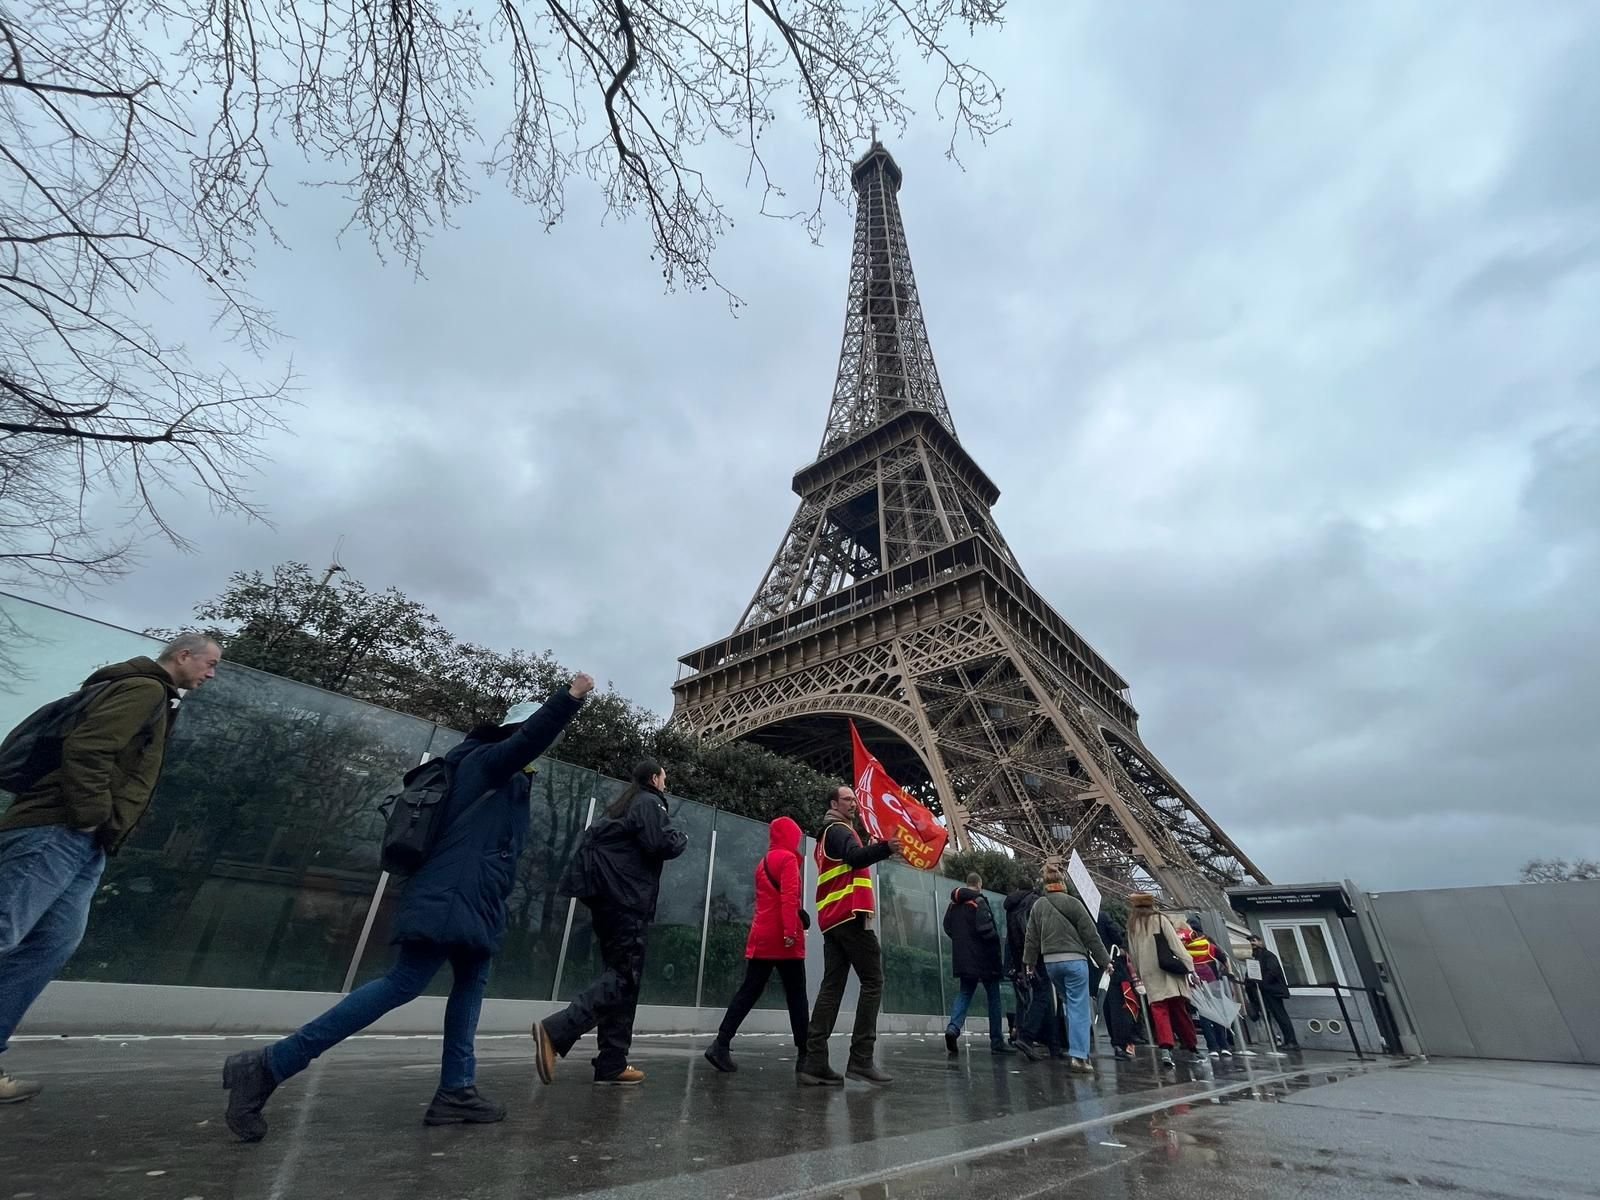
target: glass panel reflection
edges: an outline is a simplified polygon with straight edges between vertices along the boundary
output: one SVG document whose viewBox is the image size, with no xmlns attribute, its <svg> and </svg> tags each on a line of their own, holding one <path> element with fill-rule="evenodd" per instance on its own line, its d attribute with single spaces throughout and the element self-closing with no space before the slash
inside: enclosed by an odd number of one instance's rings
<svg viewBox="0 0 1600 1200">
<path fill-rule="evenodd" d="M 949 958 L 941 953 L 939 924 L 944 906 L 938 902 L 936 888 L 945 881 L 944 877 L 889 861 L 877 867 L 879 932 L 884 954 L 885 987 L 883 1011 L 910 1014 L 940 1014 L 944 1009 L 942 978 Z"/>
<path fill-rule="evenodd" d="M 746 966 L 745 949 L 754 912 L 757 870 L 769 849 L 769 825 L 717 810 L 715 820 L 717 847 L 711 882 L 710 918 L 706 949 L 702 1005 L 712 1009 L 725 1007 L 742 981 Z M 783 993 L 775 974 L 756 1006 L 763 1008 L 783 1008 Z"/>
</svg>

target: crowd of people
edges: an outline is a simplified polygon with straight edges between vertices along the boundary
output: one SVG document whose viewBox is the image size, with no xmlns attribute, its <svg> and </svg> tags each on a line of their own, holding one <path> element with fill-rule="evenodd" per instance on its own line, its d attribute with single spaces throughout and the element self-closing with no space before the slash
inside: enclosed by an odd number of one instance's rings
<svg viewBox="0 0 1600 1200">
<path fill-rule="evenodd" d="M 532 767 L 581 709 L 595 682 L 582 672 L 542 704 L 516 704 L 499 723 L 475 727 L 443 759 L 446 784 L 434 815 L 438 834 L 404 884 L 394 919 L 392 966 L 284 1039 L 229 1056 L 221 1067 L 228 1128 L 245 1142 L 267 1135 L 266 1105 L 275 1092 L 322 1055 L 423 992 L 444 965 L 451 967 L 439 1083 L 423 1119 L 433 1125 L 499 1122 L 507 1110 L 476 1088 L 475 1037 L 491 965 L 506 939 L 508 905 L 530 825 Z M 34 713 L 0 745 L 0 783 L 17 797 L 0 822 L 0 1053 L 33 1001 L 79 946 L 106 858 L 121 846 L 147 811 L 184 695 L 213 678 L 223 650 L 210 637 L 190 634 L 175 638 L 155 659 L 137 658 L 90 674 L 79 691 Z M 976 874 L 953 890 L 943 922 L 958 990 L 944 1035 L 953 1056 L 978 987 L 984 989 L 993 1053 L 1065 1059 L 1070 1072 L 1091 1075 L 1092 997 L 1098 992 L 1115 1057 L 1130 1057 L 1147 1028 L 1168 1068 L 1176 1045 L 1196 1056 L 1201 1035 L 1213 1057 L 1233 1054 L 1233 1029 L 1190 1012 L 1195 988 L 1229 980 L 1230 958 L 1206 937 L 1196 917 L 1175 924 L 1148 893 L 1132 895 L 1126 931 L 1091 913 L 1070 888 L 1061 862 L 1046 860 L 1038 886 L 1006 897 L 1002 928 Z M 771 821 L 769 850 L 754 864 L 755 906 L 746 946 L 747 970 L 704 1057 L 717 1072 L 736 1072 L 732 1041 L 775 973 L 785 993 L 799 1085 L 841 1087 L 847 1077 L 881 1086 L 893 1081 L 876 1059 L 877 1022 L 885 983 L 871 868 L 900 853 L 897 843 L 862 838 L 854 789 L 840 785 L 815 836 L 816 885 L 809 912 L 803 887 L 805 830 L 789 816 Z M 566 1008 L 532 1026 L 536 1075 L 551 1084 L 562 1061 L 590 1031 L 597 1035 L 592 1080 L 602 1086 L 638 1086 L 646 1075 L 629 1060 L 649 927 L 656 913 L 662 870 L 689 842 L 671 820 L 663 765 L 647 759 L 584 835 L 557 888 L 588 908 L 603 970 Z M 1282 967 L 1257 939 L 1260 999 L 1293 1048 Z M 829 1061 L 829 1044 L 852 971 L 859 984 L 849 1051 L 841 1074 Z M 819 991 L 808 1011 L 805 957 L 812 911 L 821 937 L 824 963 Z M 0 1070 L 0 1104 L 30 1100 L 42 1088 Z M 1001 984 L 1008 978 L 1017 1002 L 1007 1021 Z"/>
</svg>

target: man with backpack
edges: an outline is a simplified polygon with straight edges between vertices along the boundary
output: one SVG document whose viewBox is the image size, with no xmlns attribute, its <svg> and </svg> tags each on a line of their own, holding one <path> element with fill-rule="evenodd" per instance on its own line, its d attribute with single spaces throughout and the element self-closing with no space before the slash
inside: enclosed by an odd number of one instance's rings
<svg viewBox="0 0 1600 1200">
<path fill-rule="evenodd" d="M 475 1034 L 491 963 L 503 944 L 518 861 L 528 839 L 532 764 L 561 734 L 595 684 L 591 676 L 582 673 L 535 711 L 532 703 L 515 704 L 499 726 L 479 726 L 443 758 L 449 772 L 429 844 L 422 846 L 397 908 L 393 937 L 399 952 L 388 974 L 357 989 L 300 1030 L 262 1050 L 242 1051 L 225 1060 L 222 1084 L 229 1094 L 225 1122 L 242 1141 L 259 1141 L 268 1132 L 262 1109 L 275 1089 L 322 1054 L 422 993 L 445 962 L 450 964 L 454 979 L 445 1011 L 441 1081 L 423 1120 L 430 1125 L 497 1122 L 505 1118 L 505 1107 L 480 1095 L 475 1086 Z M 419 769 L 407 775 L 407 790 L 396 799 L 397 811 L 423 808 L 412 794 L 417 783 L 436 777 Z M 384 846 L 387 858 L 395 821 Z"/>
<path fill-rule="evenodd" d="M 1001 941 L 990 906 L 982 891 L 982 879 L 977 873 L 967 875 L 966 887 L 954 889 L 943 920 L 943 928 L 952 945 L 952 972 L 960 984 L 945 1033 L 946 1052 L 953 1058 L 959 1053 L 959 1040 L 971 1002 L 980 983 L 984 988 L 987 1002 L 991 1051 L 996 1054 L 1015 1053 L 1004 1036 L 1000 988 L 1002 973 Z"/>
<path fill-rule="evenodd" d="M 76 693 L 46 705 L 26 719 L 0 743 L 0 788 L 14 792 L 16 800 L 0 821 L 0 1053 L 34 1000 L 79 947 L 108 854 L 115 854 L 145 815 L 158 779 L 181 697 L 214 676 L 222 651 L 216 642 L 203 634 L 185 634 L 171 641 L 155 659 L 141 656 L 94 671 Z M 16 1079 L 0 1069 L 0 1104 L 25 1102 L 43 1090 L 39 1084 Z"/>
</svg>

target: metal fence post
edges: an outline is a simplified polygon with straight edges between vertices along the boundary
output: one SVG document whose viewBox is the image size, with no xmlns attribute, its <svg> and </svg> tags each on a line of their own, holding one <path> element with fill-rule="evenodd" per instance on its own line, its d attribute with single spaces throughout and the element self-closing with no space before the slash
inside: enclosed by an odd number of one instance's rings
<svg viewBox="0 0 1600 1200">
<path fill-rule="evenodd" d="M 695 1008 L 700 1009 L 703 1001 L 703 981 L 708 945 L 709 915 L 716 858 L 718 834 L 713 825 L 710 841 L 705 887 L 697 979 L 695 997 Z"/>
</svg>

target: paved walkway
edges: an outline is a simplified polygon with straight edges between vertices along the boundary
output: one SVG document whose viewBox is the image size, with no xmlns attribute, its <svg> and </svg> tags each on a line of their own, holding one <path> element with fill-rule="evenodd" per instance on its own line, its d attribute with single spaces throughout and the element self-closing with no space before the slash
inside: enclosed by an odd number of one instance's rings
<svg viewBox="0 0 1600 1200">
<path fill-rule="evenodd" d="M 897 1200 L 930 1200 L 937 1197 L 1073 1197 L 1077 1200 L 1289 1200 L 1418 1200 L 1471 1197 L 1487 1200 L 1561 1200 L 1600 1197 L 1600 1068 L 1500 1062 L 1435 1061 L 1339 1078 L 1317 1072 L 1190 1104 L 1180 1104 L 1105 1128 L 974 1158 L 942 1169 L 902 1172 L 883 1193 L 854 1188 L 829 1192 L 829 1199 L 892 1195 Z"/>
<path fill-rule="evenodd" d="M 527 1037 L 480 1041 L 480 1086 L 512 1109 L 500 1126 L 427 1129 L 420 1121 L 435 1082 L 437 1038 L 362 1038 L 338 1049 L 276 1094 L 267 1111 L 273 1130 L 261 1145 L 237 1145 L 221 1120 L 220 1063 L 225 1055 L 259 1038 L 18 1040 L 6 1066 L 47 1083 L 46 1093 L 30 1104 L 0 1108 L 0 1200 L 190 1200 L 321 1200 L 372 1197 L 654 1200 L 885 1193 L 870 1182 L 923 1171 L 891 1191 L 944 1195 L 953 1171 L 1016 1171 L 1033 1180 L 1014 1196 L 1073 1173 L 1037 1175 L 1029 1166 L 1067 1146 L 1088 1155 L 1080 1165 L 1099 1170 L 1133 1157 L 1111 1130 L 1131 1122 L 1144 1130 L 1175 1104 L 1191 1110 L 1231 1094 L 1290 1086 L 1294 1065 L 1256 1057 L 1160 1075 L 1150 1060 L 1130 1065 L 1103 1060 L 1096 1079 L 1073 1077 L 1058 1064 L 992 1056 L 977 1038 L 957 1060 L 948 1060 L 939 1039 L 887 1036 L 880 1058 L 898 1080 L 886 1089 L 853 1082 L 843 1089 L 796 1088 L 791 1055 L 776 1038 L 747 1037 L 735 1045 L 741 1071 L 719 1076 L 699 1057 L 704 1038 L 639 1038 L 634 1060 L 650 1077 L 639 1089 L 594 1088 L 586 1061 L 566 1059 L 552 1088 L 536 1084 Z M 1320 1078 L 1340 1078 L 1356 1067 L 1349 1059 L 1329 1057 L 1317 1069 Z M 937 1161 L 940 1173 L 935 1187 L 926 1168 Z"/>
</svg>

